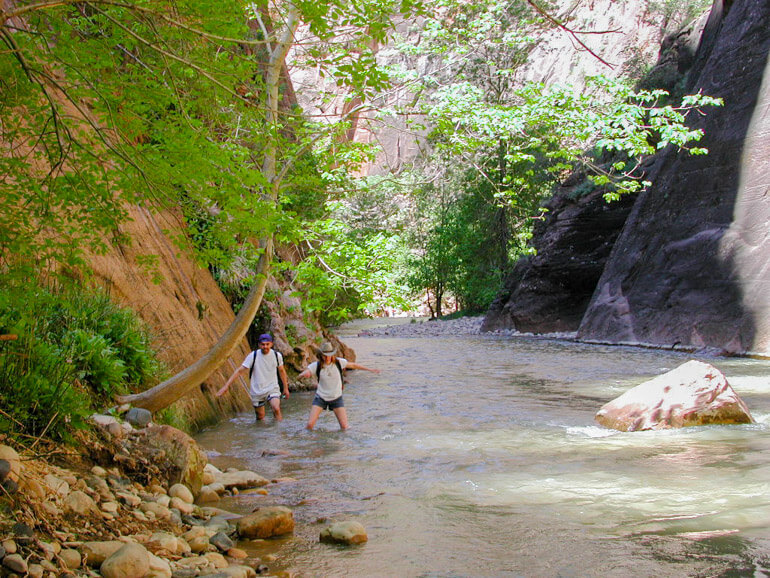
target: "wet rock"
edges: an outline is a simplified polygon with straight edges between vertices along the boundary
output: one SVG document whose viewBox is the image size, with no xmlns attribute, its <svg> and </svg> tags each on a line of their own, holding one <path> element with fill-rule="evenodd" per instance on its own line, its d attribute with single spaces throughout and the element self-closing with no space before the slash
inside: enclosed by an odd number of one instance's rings
<svg viewBox="0 0 770 578">
<path fill-rule="evenodd" d="M 209 542 L 221 551 L 225 552 L 234 547 L 235 543 L 224 532 L 218 532 L 209 538 Z"/>
<path fill-rule="evenodd" d="M 150 572 L 150 556 L 148 552 L 142 545 L 134 543 L 127 543 L 107 558 L 100 566 L 100 572 L 104 578 L 143 578 Z"/>
<path fill-rule="evenodd" d="M 237 525 L 238 534 L 243 538 L 267 538 L 292 533 L 294 530 L 294 523 L 293 514 L 291 510 L 285 507 L 279 506 L 274 506 L 259 509 L 253 513 L 245 516 L 238 520 Z"/>
<path fill-rule="evenodd" d="M 353 521 L 344 521 L 335 523 L 323 529 L 320 534 L 320 542 L 333 543 L 352 545 L 364 543 L 369 540 L 365 528 L 359 522 Z"/>
<path fill-rule="evenodd" d="M 231 565 L 221 571 L 222 575 L 228 578 L 254 578 L 258 575 L 254 569 L 247 566 L 239 565 Z"/>
<path fill-rule="evenodd" d="M 152 413 L 146 409 L 134 407 L 129 410 L 125 415 L 125 420 L 133 426 L 140 429 L 145 427 L 152 421 Z"/>
<path fill-rule="evenodd" d="M 228 549 L 226 553 L 227 557 L 234 559 L 240 560 L 244 560 L 248 557 L 248 553 L 240 548 L 233 547 Z"/>
<path fill-rule="evenodd" d="M 637 386 L 602 407 L 594 418 L 603 426 L 622 431 L 635 431 L 717 424 L 745 424 L 754 422 L 748 408 L 728 383 L 724 375 L 716 368 L 706 363 L 695 360 L 691 360 L 676 369 Z"/>
<path fill-rule="evenodd" d="M 215 483 L 222 484 L 227 490 L 238 489 L 244 489 L 260 487 L 269 484 L 269 480 L 251 471 L 244 470 L 242 471 L 230 471 L 221 473 L 215 477 Z"/>
</svg>

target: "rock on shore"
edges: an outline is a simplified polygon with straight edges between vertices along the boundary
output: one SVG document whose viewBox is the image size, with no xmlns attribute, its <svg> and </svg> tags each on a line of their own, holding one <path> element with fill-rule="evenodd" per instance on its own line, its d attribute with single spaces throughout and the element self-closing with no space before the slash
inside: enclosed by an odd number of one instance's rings
<svg viewBox="0 0 770 578">
<path fill-rule="evenodd" d="M 223 472 L 199 459 L 206 456 L 191 437 L 168 426 L 152 426 L 138 431 L 107 416 L 95 416 L 93 421 L 100 425 L 93 437 L 83 441 L 83 455 L 63 454 L 54 447 L 52 454 L 68 464 L 64 467 L 26 455 L 22 450 L 0 442 L 0 463 L 7 465 L 0 480 L 5 491 L 0 491 L 0 575 L 54 578 L 62 576 L 96 576 L 128 578 L 179 578 L 199 576 L 254 576 L 270 571 L 263 561 L 238 548 L 235 541 L 250 538 L 238 533 L 238 515 L 205 505 L 225 494 L 267 485 L 272 482 L 255 473 L 233 469 Z M 283 509 L 279 533 L 293 532 L 293 516 L 290 509 Z M 256 535 L 263 536 L 266 532 L 255 529 Z M 272 575 L 291 576 L 286 571 Z M 92 463 L 96 455 L 102 465 Z M 151 447 L 149 454 L 138 449 Z M 170 447 L 158 442 L 166 439 Z"/>
</svg>

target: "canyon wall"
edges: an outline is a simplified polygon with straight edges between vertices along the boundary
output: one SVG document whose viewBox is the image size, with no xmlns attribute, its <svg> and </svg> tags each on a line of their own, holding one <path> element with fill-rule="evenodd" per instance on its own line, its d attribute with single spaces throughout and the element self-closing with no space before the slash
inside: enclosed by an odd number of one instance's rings
<svg viewBox="0 0 770 578">
<path fill-rule="evenodd" d="M 639 197 L 614 248 L 579 327 L 579 339 L 652 344 L 657 346 L 709 348 L 729 354 L 748 353 L 770 354 L 770 134 L 770 79 L 767 74 L 770 45 L 770 4 L 765 0 L 716 1 L 693 66 L 689 89 L 725 99 L 725 107 L 694 118 L 693 125 L 707 132 L 703 144 L 710 154 L 702 157 L 669 151 L 659 157 L 650 173 L 654 184 Z"/>
</svg>

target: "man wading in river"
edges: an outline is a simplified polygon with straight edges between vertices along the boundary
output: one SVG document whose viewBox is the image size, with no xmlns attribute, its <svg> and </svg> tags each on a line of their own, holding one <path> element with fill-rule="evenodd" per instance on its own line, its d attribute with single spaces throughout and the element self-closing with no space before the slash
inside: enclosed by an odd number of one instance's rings
<svg viewBox="0 0 770 578">
<path fill-rule="evenodd" d="M 255 411 L 257 421 L 263 420 L 265 416 L 265 406 L 269 403 L 277 422 L 283 420 L 280 406 L 281 392 L 279 384 L 279 378 L 283 385 L 283 396 L 289 398 L 288 379 L 281 354 L 273 349 L 273 338 L 268 334 L 261 334 L 258 339 L 258 345 L 259 349 L 248 354 L 241 366 L 234 372 L 221 389 L 215 394 L 218 398 L 226 392 L 233 381 L 241 374 L 249 372 L 250 380 L 249 394 Z"/>
<path fill-rule="evenodd" d="M 297 378 L 307 378 L 314 374 L 318 383 L 316 393 L 312 403 L 310 414 L 306 428 L 312 431 L 323 409 L 332 410 L 336 417 L 342 430 L 348 430 L 347 416 L 342 396 L 343 386 L 343 380 L 342 371 L 346 368 L 357 369 L 379 373 L 379 369 L 371 369 L 359 364 L 334 356 L 335 350 L 331 343 L 326 342 L 321 345 L 319 360 L 310 364 L 304 371 L 299 374 Z"/>
</svg>

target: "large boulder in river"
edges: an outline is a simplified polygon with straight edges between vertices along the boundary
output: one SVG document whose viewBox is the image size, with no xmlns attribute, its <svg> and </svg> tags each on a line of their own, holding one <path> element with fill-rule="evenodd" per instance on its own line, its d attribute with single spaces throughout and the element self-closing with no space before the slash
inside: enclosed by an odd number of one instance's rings
<svg viewBox="0 0 770 578">
<path fill-rule="evenodd" d="M 603 426 L 622 431 L 634 431 L 716 424 L 742 424 L 754 422 L 748 408 L 735 392 L 720 371 L 707 363 L 691 360 L 676 369 L 643 383 L 603 406 L 595 416 L 596 421 Z"/>
</svg>

